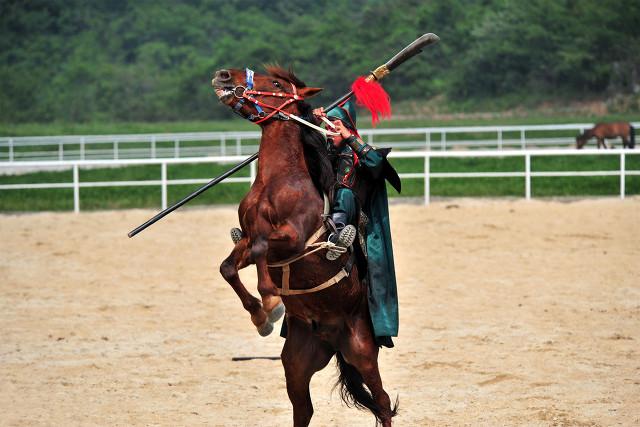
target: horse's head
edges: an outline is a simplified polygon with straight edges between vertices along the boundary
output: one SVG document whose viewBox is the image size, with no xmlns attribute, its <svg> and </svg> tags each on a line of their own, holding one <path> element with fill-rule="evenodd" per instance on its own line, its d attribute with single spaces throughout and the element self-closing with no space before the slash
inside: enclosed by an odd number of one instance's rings
<svg viewBox="0 0 640 427">
<path fill-rule="evenodd" d="M 291 70 L 288 71 L 276 66 L 266 66 L 267 75 L 258 74 L 248 69 L 223 69 L 216 71 L 212 83 L 216 94 L 221 102 L 243 117 L 259 124 L 266 122 L 270 117 L 279 118 L 280 112 L 286 113 L 299 114 L 298 102 L 315 95 L 320 92 L 322 88 L 307 87 L 305 83 L 296 77 Z"/>
<path fill-rule="evenodd" d="M 579 149 L 583 148 L 584 146 L 587 142 L 589 138 L 589 137 L 586 132 L 576 136 L 576 148 Z"/>
</svg>

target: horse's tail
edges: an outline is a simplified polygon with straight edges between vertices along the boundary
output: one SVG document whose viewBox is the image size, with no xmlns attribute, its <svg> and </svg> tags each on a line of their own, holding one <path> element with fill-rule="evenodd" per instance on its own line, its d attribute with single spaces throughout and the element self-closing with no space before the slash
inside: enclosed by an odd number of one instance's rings
<svg viewBox="0 0 640 427">
<path fill-rule="evenodd" d="M 357 369 L 346 361 L 340 352 L 336 353 L 337 364 L 339 371 L 339 376 L 334 387 L 334 389 L 339 387 L 341 399 L 349 407 L 353 407 L 363 410 L 368 409 L 374 414 L 378 422 L 382 422 L 382 409 L 375 401 L 369 391 L 365 388 L 363 378 Z M 397 414 L 398 406 L 398 398 L 392 408 L 392 417 Z"/>
<path fill-rule="evenodd" d="M 635 146 L 635 129 L 630 123 L 629 127 L 630 139 L 629 148 L 633 149 Z"/>
</svg>

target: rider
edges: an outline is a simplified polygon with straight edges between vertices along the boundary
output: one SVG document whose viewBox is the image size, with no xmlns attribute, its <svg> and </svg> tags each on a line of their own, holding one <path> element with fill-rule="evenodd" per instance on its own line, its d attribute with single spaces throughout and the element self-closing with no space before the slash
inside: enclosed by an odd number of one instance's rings
<svg viewBox="0 0 640 427">
<path fill-rule="evenodd" d="M 397 336 L 398 324 L 398 314 L 397 293 L 389 219 L 385 178 L 400 192 L 400 181 L 396 172 L 386 159 L 387 150 L 375 149 L 361 140 L 356 127 L 356 111 L 352 101 L 347 102 L 326 112 L 321 107 L 312 111 L 318 119 L 327 118 L 331 123 L 334 129 L 327 129 L 339 134 L 334 136 L 328 136 L 329 152 L 332 158 L 338 186 L 334 199 L 331 215 L 338 231 L 329 236 L 329 241 L 341 247 L 347 247 L 354 243 L 360 208 L 367 217 L 364 240 L 367 259 L 367 273 L 369 309 L 378 345 L 393 347 L 392 336 Z M 362 179 L 371 190 L 366 200 L 359 200 L 353 190 Z M 327 259 L 336 260 L 343 251 L 328 250 Z"/>
<path fill-rule="evenodd" d="M 336 173 L 337 187 L 331 212 L 331 216 L 336 228 L 336 233 L 331 233 L 327 240 L 337 246 L 346 248 L 352 245 L 356 235 L 356 223 L 358 215 L 358 205 L 353 189 L 358 177 L 357 169 L 360 165 L 359 157 L 364 155 L 371 149 L 361 141 L 355 128 L 355 110 L 352 103 L 349 101 L 342 106 L 338 106 L 325 113 L 323 108 L 314 109 L 314 115 L 319 118 L 326 117 L 333 125 L 332 132 L 339 134 L 328 136 L 328 150 L 333 161 L 334 169 Z M 328 260 L 335 260 L 340 256 L 341 251 L 329 250 L 326 255 Z M 371 166 L 375 167 L 379 161 L 378 156 L 373 156 Z"/>
</svg>

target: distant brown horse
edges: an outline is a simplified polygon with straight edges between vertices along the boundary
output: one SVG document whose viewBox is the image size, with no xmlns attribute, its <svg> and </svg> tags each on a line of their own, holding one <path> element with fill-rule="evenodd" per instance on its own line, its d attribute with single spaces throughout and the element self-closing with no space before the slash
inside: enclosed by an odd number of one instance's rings
<svg viewBox="0 0 640 427">
<path fill-rule="evenodd" d="M 621 137 L 624 148 L 635 148 L 635 129 L 629 122 L 614 122 L 612 123 L 598 123 L 593 128 L 588 130 L 576 137 L 577 148 L 580 149 L 592 138 L 597 138 L 597 147 L 607 148 L 606 139 Z"/>
<path fill-rule="evenodd" d="M 301 100 L 314 95 L 322 89 L 308 87 L 292 73 L 275 67 L 268 67 L 269 75 L 249 74 L 250 70 L 227 69 L 217 71 L 213 83 L 219 99 L 242 116 L 259 124 L 262 129 L 257 174 L 254 184 L 239 206 L 239 220 L 242 231 L 231 254 L 221 265 L 220 272 L 237 294 L 255 326 L 262 329 L 269 320 L 269 312 L 277 308 L 281 295 L 286 309 L 288 330 L 281 357 L 285 372 L 288 394 L 293 407 L 294 426 L 308 426 L 313 413 L 309 384 L 314 373 L 324 368 L 335 354 L 340 372 L 338 383 L 343 401 L 361 409 L 368 408 L 384 426 L 389 426 L 396 411 L 383 387 L 378 368 L 378 351 L 368 311 L 366 284 L 360 280 L 357 266 L 349 262 L 350 254 L 344 254 L 337 262 L 328 261 L 322 249 L 289 265 L 286 271 L 273 265 L 305 253 L 309 243 L 326 241 L 326 234 L 317 234 L 323 226 L 323 192 L 330 193 L 335 181 L 322 136 L 292 120 L 279 120 L 290 114 L 305 116 L 312 109 Z M 238 270 L 252 264 L 257 265 L 258 289 L 263 302 L 252 296 L 239 279 Z M 279 286 L 286 279 L 293 293 L 312 288 L 332 277 L 338 277 L 339 281 L 321 291 L 297 295 L 282 291 Z M 348 276 L 335 276 L 344 269 Z M 245 95 L 251 91 L 251 99 Z"/>
</svg>

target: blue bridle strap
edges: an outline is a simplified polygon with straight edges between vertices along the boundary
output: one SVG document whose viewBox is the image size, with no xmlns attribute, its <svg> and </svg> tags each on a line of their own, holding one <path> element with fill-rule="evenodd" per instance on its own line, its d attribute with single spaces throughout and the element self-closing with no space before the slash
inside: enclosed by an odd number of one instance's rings
<svg viewBox="0 0 640 427">
<path fill-rule="evenodd" d="M 259 119 L 264 113 L 263 109 L 258 105 L 254 105 L 257 111 L 258 115 L 250 114 L 247 116 L 243 115 L 240 111 L 245 103 L 245 99 L 243 98 L 237 101 L 233 107 L 234 112 L 242 117 L 251 121 L 255 121 Z M 254 71 L 248 68 L 245 68 L 245 73 L 246 89 L 253 89 L 254 85 Z"/>
<path fill-rule="evenodd" d="M 253 89 L 254 84 L 253 80 L 254 76 L 254 71 L 248 68 L 245 68 L 246 80 L 246 85 L 248 89 Z"/>
<path fill-rule="evenodd" d="M 252 90 L 253 90 L 254 84 L 254 71 L 248 68 L 245 68 L 246 81 L 246 85 L 247 89 Z M 255 107 L 259 117 L 264 115 L 264 111 L 263 110 L 259 105 L 255 104 L 254 103 L 254 107 Z"/>
</svg>

